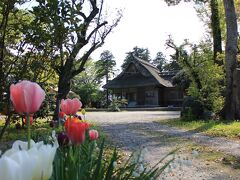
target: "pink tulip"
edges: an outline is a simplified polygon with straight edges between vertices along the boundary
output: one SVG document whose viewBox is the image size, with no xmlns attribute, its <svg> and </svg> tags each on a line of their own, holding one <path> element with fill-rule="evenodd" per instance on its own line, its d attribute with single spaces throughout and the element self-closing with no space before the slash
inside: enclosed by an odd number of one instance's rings
<svg viewBox="0 0 240 180">
<path fill-rule="evenodd" d="M 43 89 L 36 83 L 24 80 L 16 84 L 12 84 L 10 87 L 10 98 L 16 111 L 21 114 L 24 113 L 28 114 L 32 114 L 39 110 L 40 107 L 42 103 L 45 98 L 45 93 Z"/>
<path fill-rule="evenodd" d="M 97 140 L 99 136 L 99 134 L 97 130 L 89 130 L 89 134 L 90 140 Z"/>
<path fill-rule="evenodd" d="M 63 100 L 62 98 L 61 103 L 61 108 L 62 112 L 63 112 L 68 115 L 72 115 L 76 114 L 79 109 L 81 108 L 82 104 L 77 98 L 73 98 L 75 99 L 69 99 Z"/>
</svg>

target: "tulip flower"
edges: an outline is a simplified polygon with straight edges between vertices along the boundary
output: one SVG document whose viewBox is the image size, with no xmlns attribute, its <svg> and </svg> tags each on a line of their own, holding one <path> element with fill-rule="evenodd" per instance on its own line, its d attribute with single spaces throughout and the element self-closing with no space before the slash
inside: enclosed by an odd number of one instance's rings
<svg viewBox="0 0 240 180">
<path fill-rule="evenodd" d="M 68 115 L 72 115 L 76 114 L 79 109 L 81 108 L 82 104 L 77 98 L 73 98 L 75 99 L 69 99 L 63 100 L 62 98 L 61 103 L 61 111 Z"/>
<path fill-rule="evenodd" d="M 65 115 L 65 113 L 61 111 L 60 113 L 59 111 L 59 117 L 60 119 L 64 119 Z"/>
<path fill-rule="evenodd" d="M 33 116 L 28 117 L 30 118 L 30 125 L 32 125 L 33 121 Z M 23 120 L 24 124 L 28 123 L 25 121 L 27 121 L 25 117 Z"/>
<path fill-rule="evenodd" d="M 45 93 L 41 87 L 36 83 L 24 80 L 14 85 L 13 83 L 10 87 L 10 98 L 16 111 L 20 114 L 30 114 L 34 113 L 39 110 L 40 107 L 45 97 Z"/>
<path fill-rule="evenodd" d="M 36 83 L 24 80 L 14 85 L 13 83 L 10 87 L 10 98 L 16 111 L 20 114 L 25 114 L 27 118 L 27 124 L 28 132 L 27 130 L 28 138 L 28 148 L 30 148 L 30 141 L 31 137 L 30 132 L 30 120 L 29 115 L 34 113 L 39 110 L 40 107 L 45 97 L 45 93 L 41 87 Z"/>
<path fill-rule="evenodd" d="M 8 157 L 2 157 L 0 160 L 0 171 L 1 177 L 0 175 L 0 180 L 16 180 L 16 179 L 20 180 L 24 180 L 23 177 L 24 171 L 23 167 L 19 166 L 21 165 L 17 163 L 17 162 L 12 159 Z M 30 180 L 30 178 L 27 178 L 25 177 L 26 180 Z"/>
<path fill-rule="evenodd" d="M 82 122 L 82 124 L 84 124 L 86 130 L 88 130 L 90 128 L 91 124 L 87 122 Z"/>
<path fill-rule="evenodd" d="M 57 139 L 60 146 L 64 146 L 68 145 L 69 141 L 69 139 L 67 135 L 63 132 L 62 132 L 58 134 Z"/>
<path fill-rule="evenodd" d="M 38 148 L 36 147 L 31 148 L 29 151 L 29 153 L 34 160 L 36 161 L 35 167 L 33 171 L 33 180 L 47 180 L 51 177 L 53 168 L 52 169 L 52 165 L 56 151 L 57 148 L 55 146 L 49 145 L 42 145 L 42 146 Z"/>
<path fill-rule="evenodd" d="M 72 143 L 76 145 L 82 144 L 84 142 L 85 138 L 86 124 L 78 120 L 79 121 L 71 121 L 68 125 L 66 131 L 67 129 L 67 134 Z"/>
<path fill-rule="evenodd" d="M 97 130 L 89 130 L 89 134 L 90 140 L 97 140 L 99 136 L 99 134 Z"/>
<path fill-rule="evenodd" d="M 68 117 L 66 121 L 64 122 L 64 126 L 67 132 L 69 126 L 70 126 L 71 123 L 77 122 L 81 122 L 78 118 L 74 117 Z"/>
<path fill-rule="evenodd" d="M 54 144 L 54 146 L 50 145 L 45 145 L 41 142 L 36 143 L 31 139 L 31 147 L 29 150 L 27 147 L 27 142 L 19 141 L 19 140 L 14 142 L 12 148 L 8 150 L 4 153 L 0 159 L 0 180 L 47 180 L 51 177 L 52 173 L 52 165 L 58 144 Z"/>
</svg>

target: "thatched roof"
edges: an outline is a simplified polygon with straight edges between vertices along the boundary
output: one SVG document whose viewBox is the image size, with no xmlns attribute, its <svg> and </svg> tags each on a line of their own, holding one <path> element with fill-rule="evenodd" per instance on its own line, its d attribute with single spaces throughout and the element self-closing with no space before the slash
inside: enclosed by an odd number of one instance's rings
<svg viewBox="0 0 240 180">
<path fill-rule="evenodd" d="M 159 74 L 161 74 L 157 68 L 151 64 L 135 56 L 134 55 L 134 60 L 129 63 L 126 69 L 121 72 L 118 76 L 103 86 L 103 88 L 111 89 L 126 88 L 137 87 L 150 86 L 154 85 L 155 86 L 170 87 L 174 87 L 169 79 L 170 78 L 163 78 L 165 77 Z M 132 68 L 133 68 L 134 66 L 134 71 L 128 70 Z"/>
</svg>

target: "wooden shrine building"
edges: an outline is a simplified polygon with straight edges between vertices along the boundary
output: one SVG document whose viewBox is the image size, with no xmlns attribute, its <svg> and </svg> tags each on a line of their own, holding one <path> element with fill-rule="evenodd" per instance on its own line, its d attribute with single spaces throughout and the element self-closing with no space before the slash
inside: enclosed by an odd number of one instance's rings
<svg viewBox="0 0 240 180">
<path fill-rule="evenodd" d="M 182 101 L 183 97 L 183 91 L 179 88 L 174 86 L 171 82 L 172 77 L 176 74 L 168 72 L 161 73 L 156 67 L 149 63 L 139 58 L 134 56 L 134 60 L 130 62 L 126 68 L 115 78 L 102 87 L 106 89 L 112 90 L 113 96 L 118 99 L 128 99 L 128 107 L 143 107 L 164 106 L 181 106 Z"/>
</svg>

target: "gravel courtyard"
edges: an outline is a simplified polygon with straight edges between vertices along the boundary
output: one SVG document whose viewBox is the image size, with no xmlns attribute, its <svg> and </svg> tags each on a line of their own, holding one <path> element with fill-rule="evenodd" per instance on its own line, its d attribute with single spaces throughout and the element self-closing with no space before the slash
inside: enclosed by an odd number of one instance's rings
<svg viewBox="0 0 240 180">
<path fill-rule="evenodd" d="M 128 154 L 134 150 L 142 149 L 143 148 L 147 149 L 147 153 L 145 155 L 145 160 L 152 165 L 156 163 L 165 155 L 177 147 L 181 148 L 176 155 L 176 162 L 171 164 L 171 168 L 166 169 L 164 175 L 159 178 L 162 179 L 184 179 L 195 180 L 220 179 L 218 180 L 227 179 L 240 179 L 240 170 L 237 170 L 225 165 L 215 162 L 210 162 L 197 157 L 199 155 L 193 153 L 192 151 L 186 151 L 185 147 L 192 143 L 198 143 L 204 145 L 209 146 L 218 151 L 222 151 L 225 153 L 231 153 L 236 156 L 240 155 L 240 146 L 238 142 L 229 141 L 223 138 L 212 138 L 203 135 L 167 127 L 153 121 L 157 120 L 175 118 L 179 117 L 179 111 L 136 111 L 134 112 L 89 112 L 87 115 L 87 119 L 92 120 L 99 124 L 117 146 L 122 149 Z"/>
</svg>

